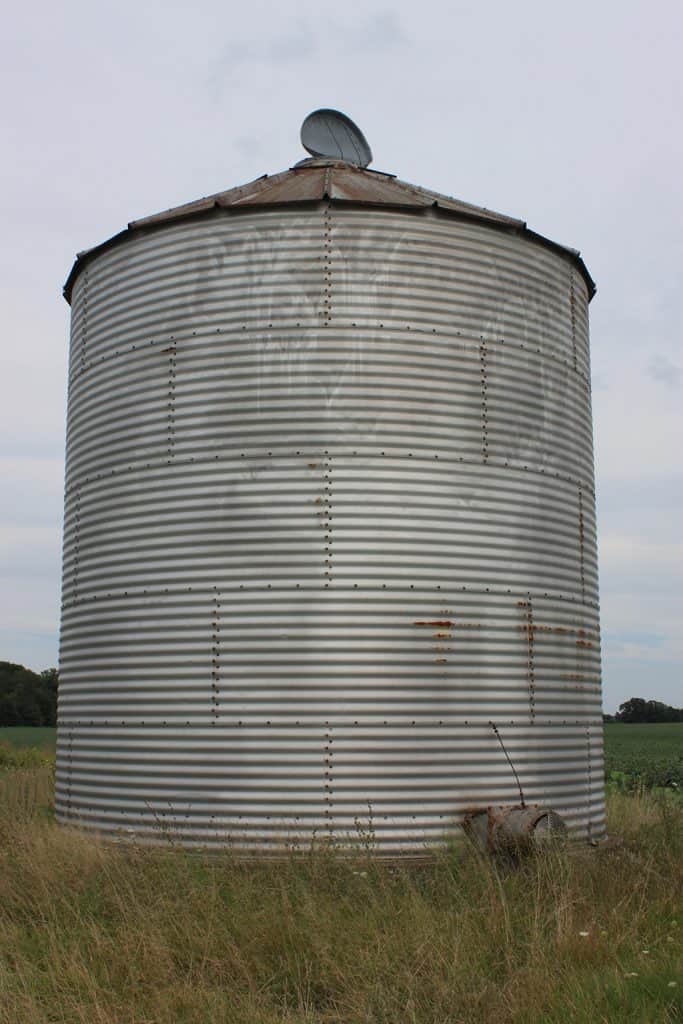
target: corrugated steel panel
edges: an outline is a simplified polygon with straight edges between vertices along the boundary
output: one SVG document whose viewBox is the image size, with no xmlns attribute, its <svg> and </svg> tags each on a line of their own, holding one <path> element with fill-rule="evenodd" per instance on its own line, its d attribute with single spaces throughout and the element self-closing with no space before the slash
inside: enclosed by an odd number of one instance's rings
<svg viewBox="0 0 683 1024">
<path fill-rule="evenodd" d="M 599 836 L 604 828 L 599 632 L 586 284 L 564 256 L 481 224 L 391 209 L 362 209 L 326 203 L 174 223 L 99 254 L 76 280 L 72 313 L 57 787 L 58 818 L 109 831 L 131 829 L 152 838 L 267 848 L 324 834 L 341 838 L 370 826 L 381 851 L 416 850 L 437 841 L 471 804 L 516 802 L 516 785 L 489 722 L 495 722 L 520 775 L 527 800 L 546 803 L 565 815 L 575 834 Z"/>
<path fill-rule="evenodd" d="M 247 184 L 147 217 L 130 222 L 127 229 L 92 249 L 79 253 L 64 287 L 64 295 L 70 302 L 76 279 L 97 255 L 143 231 L 168 225 L 180 220 L 210 214 L 218 208 L 228 212 L 240 212 L 243 208 L 318 202 L 326 197 L 337 202 L 427 210 L 436 207 L 444 214 L 485 222 L 516 235 L 520 233 L 539 244 L 565 254 L 583 278 L 592 297 L 594 285 L 578 251 L 559 245 L 528 229 L 524 221 L 458 200 L 399 180 L 393 175 L 334 161 L 313 159 L 304 161 L 287 171 L 271 176 L 265 175 Z"/>
</svg>

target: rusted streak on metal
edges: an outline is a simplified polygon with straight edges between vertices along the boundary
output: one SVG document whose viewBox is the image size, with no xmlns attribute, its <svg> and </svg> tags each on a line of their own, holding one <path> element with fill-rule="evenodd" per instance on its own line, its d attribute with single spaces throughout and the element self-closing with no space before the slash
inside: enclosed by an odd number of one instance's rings
<svg viewBox="0 0 683 1024">
<path fill-rule="evenodd" d="M 527 680 L 529 695 L 529 707 L 531 722 L 534 723 L 535 719 L 535 688 L 536 684 L 535 677 L 534 654 L 534 640 L 535 628 L 533 618 L 533 605 L 531 596 L 529 593 L 527 600 L 518 602 L 518 606 L 524 608 L 526 615 L 526 620 L 522 627 L 527 636 Z"/>
<path fill-rule="evenodd" d="M 452 648 L 449 642 L 452 640 L 452 629 L 455 624 L 453 620 L 445 618 L 444 619 L 424 620 L 414 620 L 414 625 L 423 628 L 430 628 L 434 629 L 432 636 L 434 643 L 435 659 L 435 663 L 439 665 L 449 664 L 446 656 L 452 652 Z M 442 609 L 441 614 L 444 613 Z"/>
<path fill-rule="evenodd" d="M 566 634 L 570 635 L 578 632 L 568 627 L 555 627 L 542 624 L 534 623 L 533 628 L 535 632 L 545 632 L 559 634 Z M 518 629 L 523 630 L 529 629 L 526 624 L 517 627 Z"/>
<path fill-rule="evenodd" d="M 557 679 L 562 681 L 579 682 L 587 682 L 597 686 L 601 681 L 600 676 L 592 675 L 588 673 L 563 673 L 557 675 Z"/>
<path fill-rule="evenodd" d="M 585 648 L 591 648 L 595 645 L 590 641 L 579 639 L 578 638 L 575 642 L 577 646 Z"/>
<path fill-rule="evenodd" d="M 475 622 L 457 621 L 448 619 L 438 620 L 415 620 L 413 624 L 420 627 L 430 627 L 465 630 L 480 630 L 484 628 L 483 623 Z"/>
<path fill-rule="evenodd" d="M 583 629 L 574 629 L 567 627 L 555 627 L 542 624 L 534 623 L 532 627 L 534 633 L 548 633 L 581 637 L 591 637 L 595 638 L 595 635 Z M 518 630 L 526 632 L 529 628 L 528 624 L 526 623 L 516 627 Z M 594 645 L 586 640 L 586 646 L 592 646 Z"/>
</svg>

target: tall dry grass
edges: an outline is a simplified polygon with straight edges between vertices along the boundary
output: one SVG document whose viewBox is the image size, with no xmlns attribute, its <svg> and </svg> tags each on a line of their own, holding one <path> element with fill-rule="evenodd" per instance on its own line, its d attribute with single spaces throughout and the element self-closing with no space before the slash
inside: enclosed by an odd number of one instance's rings
<svg viewBox="0 0 683 1024">
<path fill-rule="evenodd" d="M 52 771 L 42 767 L 0 774 L 0 1021 L 4 1024 L 59 1022 L 91 1024 L 276 1024 L 361 1024 L 587 1022 L 673 1022 L 682 1019 L 680 951 L 683 834 L 680 800 L 616 795 L 610 798 L 610 829 L 625 841 L 604 849 L 556 848 L 514 867 L 495 864 L 464 847 L 441 852 L 429 865 L 403 866 L 379 864 L 363 849 L 344 859 L 323 848 L 276 863 L 243 864 L 230 855 L 204 856 L 173 849 L 115 845 L 54 825 L 51 814 Z"/>
</svg>

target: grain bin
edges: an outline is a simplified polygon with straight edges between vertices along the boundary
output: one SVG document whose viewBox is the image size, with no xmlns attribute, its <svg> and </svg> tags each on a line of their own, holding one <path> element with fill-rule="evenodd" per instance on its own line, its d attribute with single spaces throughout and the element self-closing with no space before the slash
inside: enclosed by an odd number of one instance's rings
<svg viewBox="0 0 683 1024">
<path fill-rule="evenodd" d="M 520 799 L 506 750 L 528 799 L 552 807 L 577 837 L 599 838 L 604 830 L 598 597 L 587 308 L 595 287 L 578 253 L 547 240 L 516 220 L 405 183 L 325 152 L 286 171 L 142 220 L 77 258 L 64 289 L 72 310 L 69 381 L 56 805 L 59 820 L 110 834 L 266 851 L 326 838 L 371 835 L 380 853 L 416 852 L 443 839 L 474 805 L 512 805 Z"/>
</svg>

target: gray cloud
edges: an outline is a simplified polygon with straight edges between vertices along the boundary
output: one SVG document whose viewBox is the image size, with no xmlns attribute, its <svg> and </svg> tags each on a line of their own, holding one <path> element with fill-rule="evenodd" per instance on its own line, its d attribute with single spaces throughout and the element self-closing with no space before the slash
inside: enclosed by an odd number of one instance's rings
<svg viewBox="0 0 683 1024">
<path fill-rule="evenodd" d="M 664 355 L 657 353 L 651 358 L 646 370 L 647 374 L 654 380 L 667 386 L 673 389 L 678 389 L 681 384 L 681 380 L 683 376 L 683 371 Z"/>
<path fill-rule="evenodd" d="M 267 58 L 276 64 L 293 63 L 299 62 L 314 55 L 318 49 L 318 42 L 309 24 L 301 22 L 294 30 L 272 40 L 268 46 L 267 51 Z"/>
<path fill-rule="evenodd" d="M 372 15 L 364 21 L 348 26 L 337 26 L 337 35 L 344 51 L 349 52 L 375 52 L 390 51 L 408 42 L 404 33 L 399 18 L 394 10 L 385 10 Z"/>
<path fill-rule="evenodd" d="M 374 13 L 363 19 L 346 21 L 325 16 L 317 23 L 302 18 L 294 26 L 286 25 L 281 32 L 269 31 L 257 36 L 231 40 L 222 50 L 210 69 L 208 79 L 209 89 L 214 98 L 221 92 L 221 83 L 246 65 L 283 66 L 321 60 L 327 64 L 331 61 L 356 54 L 385 53 L 403 45 L 408 41 L 395 10 L 387 10 Z"/>
<path fill-rule="evenodd" d="M 252 134 L 246 134 L 236 137 L 232 142 L 234 149 L 243 155 L 255 156 L 267 158 L 267 146 L 263 140 Z"/>
<path fill-rule="evenodd" d="M 267 34 L 249 39 L 234 39 L 224 46 L 216 63 L 216 69 L 225 71 L 245 64 L 254 63 L 283 64 L 301 61 L 313 55 L 317 49 L 317 42 L 311 26 L 302 21 L 293 28 L 289 28 L 280 35 Z"/>
</svg>

